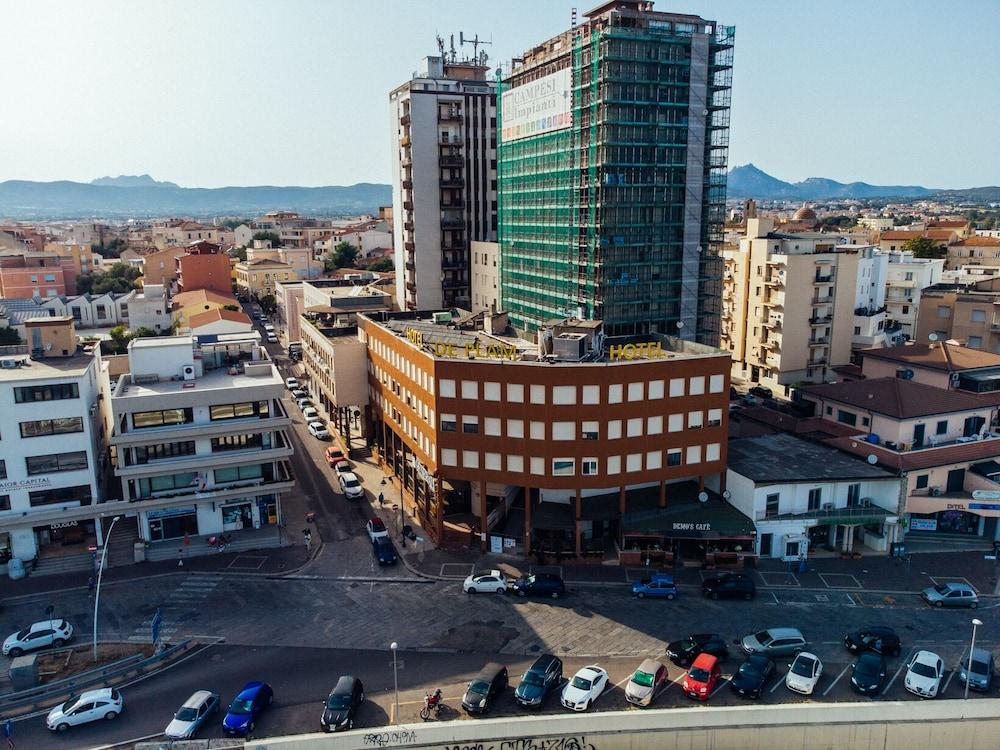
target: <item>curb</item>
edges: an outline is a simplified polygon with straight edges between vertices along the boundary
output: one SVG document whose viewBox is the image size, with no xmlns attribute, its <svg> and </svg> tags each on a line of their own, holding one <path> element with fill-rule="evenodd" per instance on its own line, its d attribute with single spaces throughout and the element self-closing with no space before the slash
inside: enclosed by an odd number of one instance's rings
<svg viewBox="0 0 1000 750">
<path fill-rule="evenodd" d="M 341 582 L 384 583 L 403 583 L 430 584 L 434 581 L 418 577 L 414 578 L 398 577 L 400 576 L 386 577 L 348 576 L 329 576 L 306 574 L 292 574 L 294 575 L 276 576 L 272 578 L 275 580 L 317 580 Z"/>
</svg>

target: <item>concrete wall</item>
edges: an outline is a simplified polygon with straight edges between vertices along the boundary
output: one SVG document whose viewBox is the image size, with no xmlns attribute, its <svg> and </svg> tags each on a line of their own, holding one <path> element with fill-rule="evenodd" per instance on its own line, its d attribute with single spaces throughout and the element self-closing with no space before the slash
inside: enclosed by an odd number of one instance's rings
<svg viewBox="0 0 1000 750">
<path fill-rule="evenodd" d="M 700 707 L 576 715 L 556 715 L 422 724 L 357 730 L 334 735 L 314 734 L 246 741 L 245 750 L 353 750 L 363 748 L 420 748 L 424 750 L 649 750 L 689 750 L 702 747 L 717 750 L 909 750 L 932 747 L 954 747 L 966 750 L 995 750 L 1000 732 L 1000 701 L 983 700 L 968 701 L 942 700 L 871 703 L 752 705 L 717 708 Z"/>
</svg>

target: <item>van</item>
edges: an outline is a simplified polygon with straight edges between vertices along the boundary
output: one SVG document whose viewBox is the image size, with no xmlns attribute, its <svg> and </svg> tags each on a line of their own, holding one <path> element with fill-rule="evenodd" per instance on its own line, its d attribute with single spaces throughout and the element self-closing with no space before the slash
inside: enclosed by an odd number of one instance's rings
<svg viewBox="0 0 1000 750">
<path fill-rule="evenodd" d="M 491 662 L 485 666 L 480 672 L 469 684 L 462 698 L 462 708 L 471 715 L 482 715 L 488 712 L 491 705 L 506 688 L 508 683 L 508 675 L 507 668 L 499 663 Z"/>
</svg>

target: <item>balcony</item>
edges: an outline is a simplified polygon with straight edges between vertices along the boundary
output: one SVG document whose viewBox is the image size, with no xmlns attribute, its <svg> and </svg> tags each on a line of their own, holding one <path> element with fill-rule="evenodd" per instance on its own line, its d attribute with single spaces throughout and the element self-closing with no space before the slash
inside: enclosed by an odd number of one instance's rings
<svg viewBox="0 0 1000 750">
<path fill-rule="evenodd" d="M 465 262 L 461 261 L 449 261 L 445 260 L 447 261 L 442 261 L 441 266 L 442 270 L 450 271 L 459 270 L 465 270 L 467 266 Z"/>
<path fill-rule="evenodd" d="M 763 305 L 776 308 L 783 308 L 784 304 L 784 294 L 773 294 L 764 299 Z"/>
<path fill-rule="evenodd" d="M 862 317 L 872 317 L 886 312 L 886 306 L 879 307 L 881 308 L 865 307 L 855 308 L 854 315 Z"/>
<path fill-rule="evenodd" d="M 404 242 L 404 249 L 408 252 L 413 252 L 415 249 L 415 243 L 413 242 Z"/>
<path fill-rule="evenodd" d="M 463 188 L 465 184 L 464 179 L 458 178 L 446 178 L 441 180 L 439 184 L 442 189 Z"/>
<path fill-rule="evenodd" d="M 415 295 L 416 293 L 416 285 L 412 282 L 407 281 L 405 285 L 406 290 L 411 293 Z"/>
<path fill-rule="evenodd" d="M 405 147 L 411 146 L 410 145 L 411 141 L 409 136 L 404 136 L 400 138 L 400 146 Z"/>
<path fill-rule="evenodd" d="M 454 240 L 442 241 L 441 246 L 442 251 L 463 251 L 467 248 L 463 240 Z"/>
<path fill-rule="evenodd" d="M 405 269 L 411 273 L 415 273 L 415 265 L 412 261 L 407 261 L 405 264 Z"/>
<path fill-rule="evenodd" d="M 414 222 L 410 221 L 406 221 L 408 222 L 404 222 L 403 227 L 405 231 L 413 232 L 414 228 Z"/>
<path fill-rule="evenodd" d="M 817 337 L 813 338 L 808 341 L 808 347 L 826 347 L 829 343 L 829 338 L 824 336 L 825 337 Z"/>
<path fill-rule="evenodd" d="M 832 319 L 832 315 L 826 315 L 820 316 L 816 315 L 809 319 L 809 324 L 813 326 L 820 325 L 828 324 Z"/>
<path fill-rule="evenodd" d="M 817 272 L 814 277 L 814 284 L 830 284 L 834 283 L 834 274 L 822 274 Z"/>
<path fill-rule="evenodd" d="M 441 222 L 441 227 L 445 229 L 459 229 L 465 227 L 465 223 L 464 219 L 452 217 L 442 217 Z"/>
<path fill-rule="evenodd" d="M 403 180 L 401 184 L 403 189 L 406 190 L 411 190 L 413 186 L 412 180 Z"/>
<path fill-rule="evenodd" d="M 765 323 L 773 333 L 780 333 L 783 329 L 782 320 L 774 319 L 770 319 Z"/>
<path fill-rule="evenodd" d="M 411 116 L 408 113 L 401 116 L 400 121 L 400 125 L 406 126 L 410 124 L 411 120 Z"/>
<path fill-rule="evenodd" d="M 776 352 L 780 352 L 781 348 L 781 339 L 769 339 L 762 344 L 766 349 Z"/>
<path fill-rule="evenodd" d="M 464 167 L 465 162 L 463 157 L 459 155 L 441 155 L 439 158 L 439 166 L 444 167 Z"/>
<path fill-rule="evenodd" d="M 442 283 L 442 289 L 464 289 L 468 287 L 468 282 L 460 279 L 445 279 Z"/>
<path fill-rule="evenodd" d="M 443 109 L 438 111 L 438 122 L 456 122 L 462 120 L 462 111 L 456 108 L 457 109 Z"/>
<path fill-rule="evenodd" d="M 784 275 L 772 275 L 765 280 L 765 285 L 770 286 L 779 287 L 783 288 L 785 283 Z"/>
<path fill-rule="evenodd" d="M 781 359 L 779 354 L 768 353 L 764 360 L 769 367 L 780 369 L 781 363 Z"/>
<path fill-rule="evenodd" d="M 811 300 L 811 305 L 815 307 L 817 306 L 828 305 L 832 304 L 834 300 L 833 296 L 826 296 L 822 297 L 813 297 Z"/>
<path fill-rule="evenodd" d="M 828 363 L 828 357 L 820 357 L 814 359 L 807 362 L 807 368 L 810 368 L 824 366 Z"/>
<path fill-rule="evenodd" d="M 405 201 L 404 200 L 403 205 L 404 210 L 408 211 L 412 211 L 414 206 L 413 202 L 411 201 Z"/>
</svg>

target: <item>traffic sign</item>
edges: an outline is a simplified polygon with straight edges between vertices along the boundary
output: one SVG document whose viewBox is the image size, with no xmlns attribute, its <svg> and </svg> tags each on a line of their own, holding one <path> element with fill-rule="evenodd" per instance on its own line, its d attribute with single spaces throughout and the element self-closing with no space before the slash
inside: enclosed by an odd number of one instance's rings
<svg viewBox="0 0 1000 750">
<path fill-rule="evenodd" d="M 159 640 L 162 621 L 162 617 L 160 609 L 157 609 L 151 621 L 151 628 L 152 644 L 157 644 Z"/>
<path fill-rule="evenodd" d="M 12 722 L 9 718 L 4 723 L 3 728 L 4 736 L 9 739 L 12 735 L 12 731 L 13 727 Z"/>
</svg>

